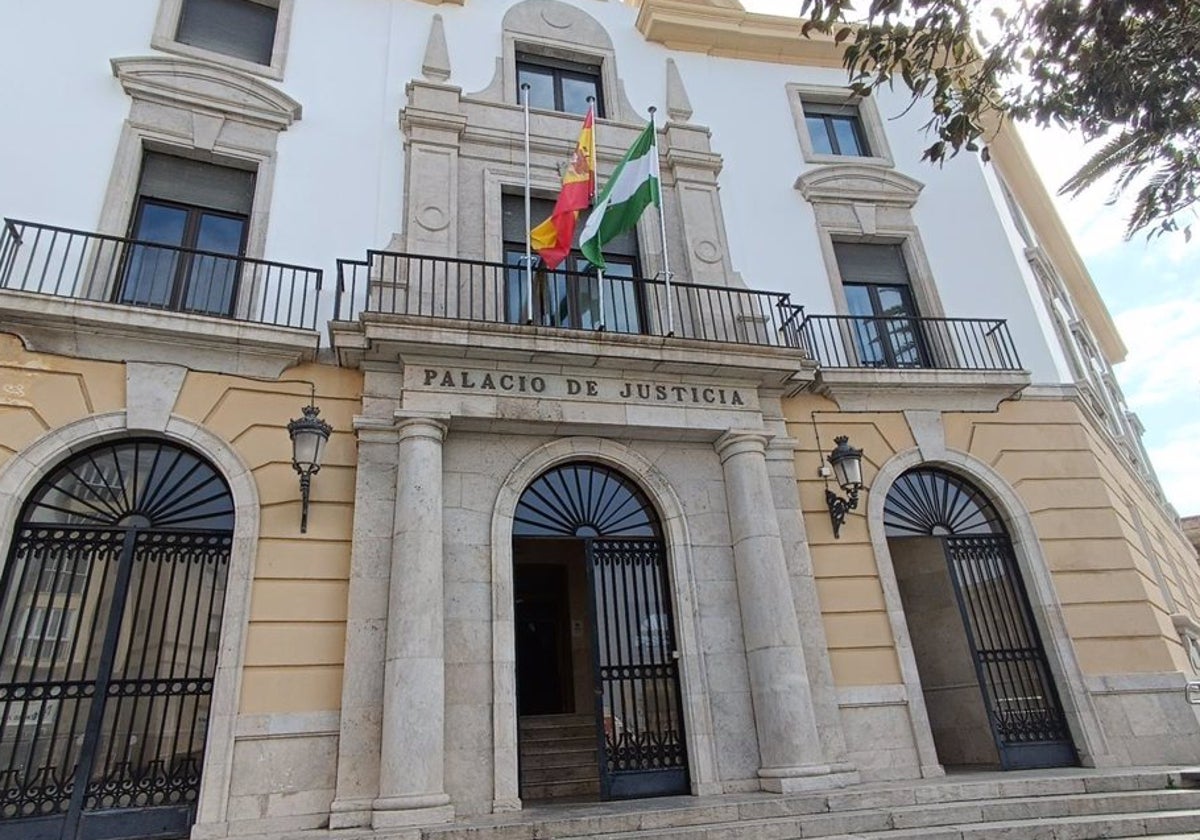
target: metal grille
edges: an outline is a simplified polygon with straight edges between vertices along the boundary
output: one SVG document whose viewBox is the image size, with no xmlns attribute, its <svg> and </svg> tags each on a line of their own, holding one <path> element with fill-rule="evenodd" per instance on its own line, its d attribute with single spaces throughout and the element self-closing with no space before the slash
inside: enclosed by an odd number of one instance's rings
<svg viewBox="0 0 1200 840">
<path fill-rule="evenodd" d="M 40 486 L 26 506 L 24 523 L 16 530 L 0 590 L 0 840 L 186 837 L 195 816 L 232 537 L 228 529 L 149 528 L 146 513 L 128 514 L 128 510 L 160 510 L 168 524 L 195 518 L 198 510 L 221 519 L 224 506 L 209 498 L 203 462 L 168 445 L 113 445 L 78 455 Z M 99 518 L 130 522 L 132 527 L 77 526 L 60 521 Z M 177 502 L 181 493 L 199 505 L 188 515 Z"/>
<path fill-rule="evenodd" d="M 514 536 L 564 536 L 591 537 L 606 536 L 649 537 L 658 536 L 660 532 L 657 515 L 643 492 L 621 474 L 605 466 L 591 463 L 572 463 L 549 470 L 533 482 L 519 500 L 515 514 Z"/>
<path fill-rule="evenodd" d="M 1004 530 L 999 514 L 989 500 L 970 484 L 956 476 L 934 469 L 916 469 L 903 474 L 889 491 L 884 510 L 884 520 L 887 536 L 892 537 L 917 536 L 940 536 L 978 534 L 1003 534 Z"/>
<path fill-rule="evenodd" d="M 601 791 L 603 799 L 686 793 L 688 789 L 686 752 L 679 685 L 678 662 L 662 541 L 654 539 L 597 539 L 588 541 L 589 580 L 593 595 L 595 632 L 593 636 L 598 723 L 601 754 Z"/>
<path fill-rule="evenodd" d="M 1002 535 L 947 537 L 944 541 L 952 579 L 974 658 L 988 713 L 1000 753 L 1001 764 L 1005 769 L 1071 764 L 1077 761 L 1070 734 L 1008 537 Z"/>
</svg>

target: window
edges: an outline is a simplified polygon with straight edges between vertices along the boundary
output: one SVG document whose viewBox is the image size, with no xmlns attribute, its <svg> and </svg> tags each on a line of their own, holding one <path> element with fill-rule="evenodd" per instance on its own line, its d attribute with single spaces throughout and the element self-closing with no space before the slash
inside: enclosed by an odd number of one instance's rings
<svg viewBox="0 0 1200 840">
<path fill-rule="evenodd" d="M 606 245 L 604 255 L 607 266 L 604 278 L 604 318 L 600 317 L 600 283 L 596 271 L 576 249 L 572 251 L 556 271 L 548 271 L 534 252 L 533 297 L 533 323 L 545 326 L 592 330 L 603 324 L 607 331 L 626 333 L 642 333 L 643 305 L 639 276 L 639 264 L 636 234 L 630 230 Z M 523 195 L 505 195 L 503 199 L 503 226 L 505 261 L 508 267 L 505 286 L 505 318 L 512 323 L 525 322 L 527 315 L 526 301 L 525 240 L 527 234 Z M 544 199 L 533 199 L 531 217 L 534 225 L 551 215 L 555 201 Z M 581 214 L 576 236 L 582 229 L 585 215 Z"/>
<path fill-rule="evenodd" d="M 582 115 L 587 113 L 589 96 L 595 99 L 597 116 L 605 116 L 599 66 L 527 54 L 518 53 L 516 57 L 518 97 L 522 96 L 521 89 L 524 84 L 530 85 L 529 96 L 529 107 Z"/>
<path fill-rule="evenodd" d="M 180 43 L 206 49 L 262 65 L 271 65 L 278 17 L 278 7 L 254 0 L 183 0 L 175 38 Z"/>
<path fill-rule="evenodd" d="M 127 250 L 116 301 L 122 303 L 214 315 L 233 316 L 255 183 L 253 172 L 154 152 L 145 152 L 130 237 L 138 242 Z"/>
<path fill-rule="evenodd" d="M 863 157 L 871 156 L 857 103 L 834 104 L 804 100 L 802 104 L 806 125 L 815 154 Z"/>
<path fill-rule="evenodd" d="M 920 331 L 919 313 L 915 304 L 901 246 L 891 245 L 834 242 L 834 247 L 860 363 L 867 367 L 900 368 L 928 367 L 929 359 Z"/>
</svg>

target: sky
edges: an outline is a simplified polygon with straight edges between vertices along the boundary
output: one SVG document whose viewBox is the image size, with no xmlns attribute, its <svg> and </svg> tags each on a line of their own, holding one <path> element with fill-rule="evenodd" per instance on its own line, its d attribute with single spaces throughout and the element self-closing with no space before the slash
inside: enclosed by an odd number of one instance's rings
<svg viewBox="0 0 1200 840">
<path fill-rule="evenodd" d="M 1055 197 L 1058 208 L 1128 348 L 1127 359 L 1114 369 L 1129 405 L 1145 427 L 1144 443 L 1169 500 L 1181 516 L 1200 515 L 1200 272 L 1200 235 L 1188 243 L 1180 233 L 1149 239 L 1143 234 L 1124 240 L 1125 208 L 1108 204 L 1109 191 L 1102 185 L 1074 199 Z M 1019 128 L 1041 177 L 1053 194 L 1088 154 L 1081 138 L 1060 130 L 1040 130 L 1028 125 Z M 788 15 L 798 14 L 801 0 L 741 0 L 749 11 Z"/>
</svg>

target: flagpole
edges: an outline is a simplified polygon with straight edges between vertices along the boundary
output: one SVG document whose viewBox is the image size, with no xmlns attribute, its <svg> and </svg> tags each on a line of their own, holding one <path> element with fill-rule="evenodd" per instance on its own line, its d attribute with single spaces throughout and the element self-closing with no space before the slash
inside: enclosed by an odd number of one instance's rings
<svg viewBox="0 0 1200 840">
<path fill-rule="evenodd" d="M 668 336 L 673 336 L 675 332 L 671 279 L 672 275 L 670 270 L 665 215 L 665 203 L 662 193 L 663 189 L 661 176 L 659 182 L 659 199 L 658 204 L 662 245 L 663 272 L 667 299 Z M 654 150 L 653 154 L 658 158 L 659 152 L 656 117 L 657 107 L 651 106 L 649 110 L 651 122 L 654 126 L 653 135 Z"/>
<path fill-rule="evenodd" d="M 525 233 L 526 324 L 533 324 L 533 281 L 531 232 L 532 228 L 531 219 L 531 173 L 529 96 L 531 87 L 528 83 L 523 83 L 521 87 L 523 103 L 524 119 L 525 188 L 524 193 Z"/>
<path fill-rule="evenodd" d="M 589 187 L 590 197 L 590 204 L 594 205 L 596 188 L 597 170 L 596 164 L 598 156 L 598 145 L 594 111 L 596 98 L 590 96 L 586 98 L 593 115 L 591 173 L 591 182 Z M 599 322 L 595 328 L 599 331 L 604 331 L 606 327 L 605 320 L 605 301 L 604 270 L 597 268 L 597 274 L 599 293 Z"/>
</svg>

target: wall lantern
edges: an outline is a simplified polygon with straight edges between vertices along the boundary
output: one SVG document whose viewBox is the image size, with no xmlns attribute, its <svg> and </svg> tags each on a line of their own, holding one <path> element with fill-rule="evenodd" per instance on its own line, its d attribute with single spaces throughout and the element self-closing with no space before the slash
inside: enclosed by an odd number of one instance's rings
<svg viewBox="0 0 1200 840">
<path fill-rule="evenodd" d="M 837 436 L 835 440 L 836 446 L 828 456 L 828 460 L 833 469 L 834 476 L 842 490 L 849 495 L 845 500 L 826 488 L 826 500 L 829 508 L 835 538 L 840 538 L 840 527 L 844 523 L 847 513 L 857 507 L 859 490 L 862 486 L 862 450 L 849 446 L 847 436 Z"/>
<path fill-rule="evenodd" d="M 319 418 L 319 411 L 310 398 L 310 404 L 302 408 L 303 416 L 290 421 L 287 428 L 293 446 L 292 465 L 300 477 L 300 485 L 302 498 L 301 533 L 306 533 L 307 527 L 311 477 L 320 470 L 324 449 L 332 431 L 331 425 Z"/>
</svg>

